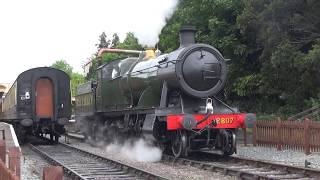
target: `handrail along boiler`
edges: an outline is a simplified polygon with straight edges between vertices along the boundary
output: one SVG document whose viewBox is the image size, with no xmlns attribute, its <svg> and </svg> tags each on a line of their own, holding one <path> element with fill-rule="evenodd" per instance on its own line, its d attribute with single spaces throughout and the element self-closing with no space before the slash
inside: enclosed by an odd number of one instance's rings
<svg viewBox="0 0 320 180">
<path fill-rule="evenodd" d="M 158 143 L 161 147 L 170 148 L 175 156 L 187 156 L 189 151 L 201 149 L 215 149 L 226 155 L 230 155 L 236 152 L 235 129 L 252 125 L 256 119 L 254 114 L 243 114 L 230 107 L 215 96 L 224 88 L 227 76 L 227 66 L 223 57 L 217 49 L 207 44 L 196 44 L 194 40 L 195 29 L 190 26 L 186 26 L 180 30 L 180 47 L 173 52 L 161 55 L 149 50 L 144 52 L 134 51 L 128 53 L 140 53 L 140 57 L 130 57 L 123 59 L 115 60 L 101 66 L 97 70 L 97 81 L 92 81 L 79 86 L 76 101 L 76 117 L 79 121 L 87 137 L 97 140 L 110 140 L 112 136 L 126 135 L 126 137 L 142 135 L 146 138 Z M 104 52 L 112 52 L 112 49 L 100 49 L 100 55 Z M 141 54 L 145 54 L 144 58 Z"/>
</svg>

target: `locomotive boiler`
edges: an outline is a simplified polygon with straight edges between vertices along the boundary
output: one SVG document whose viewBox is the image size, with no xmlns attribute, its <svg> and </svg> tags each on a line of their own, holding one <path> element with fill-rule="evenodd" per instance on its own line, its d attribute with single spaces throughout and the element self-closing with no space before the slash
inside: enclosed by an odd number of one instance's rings
<svg viewBox="0 0 320 180">
<path fill-rule="evenodd" d="M 132 57 L 115 60 L 101 66 L 97 70 L 97 80 L 78 86 L 78 94 L 76 98 L 76 118 L 80 123 L 86 136 L 97 141 L 107 141 L 115 137 L 123 136 L 127 138 L 131 136 L 142 136 L 155 142 L 164 148 L 171 149 L 175 157 L 187 156 L 190 151 L 202 149 L 219 151 L 226 155 L 230 155 L 236 152 L 235 129 L 242 127 L 248 127 L 254 123 L 256 115 L 240 113 L 235 109 L 230 107 L 215 96 L 224 88 L 227 77 L 227 66 L 224 58 L 218 50 L 207 44 L 196 44 L 194 39 L 195 29 L 187 26 L 180 30 L 180 47 L 175 51 L 161 55 L 151 50 L 142 52 L 136 51 L 127 51 L 131 53 L 140 53 L 140 57 Z M 113 52 L 118 50 L 110 49 L 101 49 L 99 55 L 105 52 Z"/>
<path fill-rule="evenodd" d="M 0 121 L 12 124 L 20 141 L 25 141 L 28 134 L 31 135 L 37 135 L 50 134 L 51 141 L 57 141 L 61 134 L 65 133 L 64 125 L 67 123 L 70 118 L 71 113 L 70 78 L 65 72 L 53 68 L 45 67 L 36 68 L 30 69 L 20 74 L 15 81 L 2 101 L 2 108 L 0 114 Z"/>
</svg>

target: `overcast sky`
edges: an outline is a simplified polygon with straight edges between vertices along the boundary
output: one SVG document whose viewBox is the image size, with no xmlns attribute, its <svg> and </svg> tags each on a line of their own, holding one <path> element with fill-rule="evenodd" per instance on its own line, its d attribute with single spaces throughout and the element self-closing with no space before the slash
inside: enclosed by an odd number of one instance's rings
<svg viewBox="0 0 320 180">
<path fill-rule="evenodd" d="M 0 83 L 12 83 L 21 72 L 34 67 L 45 66 L 49 66 L 57 60 L 64 59 L 78 72 L 82 71 L 81 66 L 96 50 L 96 45 L 100 34 L 105 31 L 109 38 L 114 32 L 119 34 L 122 41 L 127 31 L 134 32 L 141 44 L 153 45 L 157 42 L 159 33 L 165 22 L 165 18 L 171 15 L 176 5 L 177 0 L 50 0 L 8 0 L 0 2 Z"/>
</svg>

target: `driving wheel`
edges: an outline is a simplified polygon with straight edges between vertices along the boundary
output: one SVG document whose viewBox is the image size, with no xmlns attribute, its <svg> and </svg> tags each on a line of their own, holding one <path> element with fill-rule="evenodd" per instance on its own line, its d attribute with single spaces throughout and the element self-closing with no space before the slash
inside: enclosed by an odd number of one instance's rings
<svg viewBox="0 0 320 180">
<path fill-rule="evenodd" d="M 187 133 L 184 131 L 178 130 L 173 133 L 171 149 L 172 149 L 172 152 L 175 157 L 184 157 L 188 155 L 188 140 Z"/>
</svg>

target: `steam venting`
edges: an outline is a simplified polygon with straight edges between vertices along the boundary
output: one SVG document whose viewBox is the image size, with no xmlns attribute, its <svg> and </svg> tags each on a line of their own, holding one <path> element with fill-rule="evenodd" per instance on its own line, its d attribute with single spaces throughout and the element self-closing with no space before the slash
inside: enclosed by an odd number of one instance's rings
<svg viewBox="0 0 320 180">
<path fill-rule="evenodd" d="M 187 46 L 195 43 L 195 36 L 196 28 L 193 26 L 183 26 L 180 30 L 180 47 L 185 47 Z"/>
<path fill-rule="evenodd" d="M 94 146 L 102 148 L 110 155 L 123 159 L 128 159 L 132 161 L 141 162 L 157 162 L 161 160 L 162 156 L 162 151 L 159 147 L 154 145 L 154 143 L 148 141 L 142 138 L 129 136 L 129 137 L 116 131 L 121 131 L 115 126 L 107 129 L 100 127 L 95 131 L 96 139 L 97 140 L 93 140 L 91 136 L 89 136 L 86 142 Z M 79 118 L 76 122 L 76 128 L 80 130 L 81 132 L 85 132 L 86 134 L 90 134 L 91 129 L 90 120 L 85 118 Z"/>
<path fill-rule="evenodd" d="M 139 1 L 140 3 L 138 4 L 152 4 L 152 6 L 148 6 L 148 8 L 144 8 L 143 12 L 143 17 L 135 20 L 138 21 L 133 24 L 135 25 L 131 27 L 133 32 L 139 40 L 139 43 L 144 46 L 151 47 L 155 47 L 156 44 L 159 40 L 159 36 L 163 27 L 167 24 L 167 22 L 173 14 L 179 2 L 178 0 L 169 0 L 163 1 L 155 0 L 149 1 L 151 0 L 144 0 L 143 2 Z"/>
<path fill-rule="evenodd" d="M 114 156 L 118 156 L 122 158 L 128 159 L 132 161 L 143 162 L 157 162 L 161 160 L 162 154 L 162 150 L 157 147 L 149 143 L 145 140 L 141 138 L 137 138 L 139 139 L 129 139 L 124 142 L 114 141 L 111 143 L 105 146 L 105 149 L 108 154 L 113 154 Z"/>
</svg>

